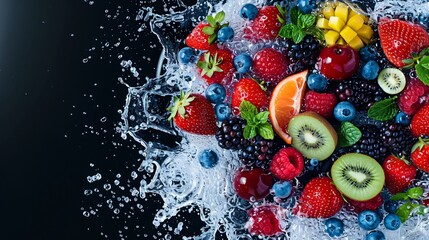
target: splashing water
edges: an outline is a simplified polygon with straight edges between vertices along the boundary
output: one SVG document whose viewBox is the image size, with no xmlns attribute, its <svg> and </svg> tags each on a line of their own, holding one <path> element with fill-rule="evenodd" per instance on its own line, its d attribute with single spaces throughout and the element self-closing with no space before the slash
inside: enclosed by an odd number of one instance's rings
<svg viewBox="0 0 429 240">
<path fill-rule="evenodd" d="M 253 239 L 244 228 L 245 220 L 240 214 L 248 208 L 235 194 L 232 185 L 232 175 L 241 166 L 236 153 L 219 148 L 214 137 L 197 136 L 179 131 L 167 120 L 168 116 L 167 109 L 173 96 L 184 90 L 202 94 L 206 86 L 199 78 L 193 65 L 179 65 L 176 54 L 184 44 L 183 40 L 195 25 L 207 15 L 222 10 L 226 13 L 226 20 L 236 31 L 235 37 L 227 46 L 235 54 L 245 52 L 252 54 L 263 46 L 280 44 L 276 41 L 254 44 L 240 39 L 245 25 L 239 15 L 240 8 L 246 3 L 253 3 L 259 7 L 268 3 L 262 0 L 197 1 L 194 6 L 188 7 L 179 1 L 168 1 L 168 14 L 158 14 L 150 7 L 139 9 L 134 19 L 141 25 L 136 31 L 141 32 L 150 30 L 157 36 L 163 47 L 157 70 L 157 78 L 147 79 L 143 86 L 133 86 L 120 77 L 120 81 L 128 88 L 125 107 L 121 113 L 122 121 L 117 128 L 123 139 L 130 137 L 143 146 L 144 150 L 140 152 L 144 159 L 131 177 L 140 181 L 139 187 L 130 189 L 132 196 L 144 199 L 151 193 L 162 197 L 163 205 L 157 212 L 152 222 L 154 226 L 159 227 L 169 219 L 173 218 L 184 208 L 198 208 L 200 219 L 206 224 L 200 235 L 183 237 L 183 239 L 215 239 L 216 234 L 220 232 L 229 239 Z M 289 212 L 298 195 L 297 192 L 285 202 L 277 202 L 288 211 L 281 224 L 285 234 L 277 239 L 330 239 L 324 232 L 324 226 L 322 220 L 293 217 Z M 373 10 L 363 1 L 350 1 L 359 4 L 375 21 L 382 16 L 396 16 L 400 14 L 407 16 L 415 16 L 420 13 L 429 12 L 429 3 L 423 0 L 409 1 L 376 1 Z M 419 216 L 411 219 L 397 231 L 387 231 L 383 225 L 379 228 L 385 233 L 387 239 L 429 239 L 429 220 L 427 216 Z M 345 230 L 341 239 L 359 239 L 367 233 L 357 225 L 357 215 L 343 209 L 335 216 L 344 220 Z M 201 167 L 197 157 L 202 150 L 208 148 L 217 152 L 220 160 L 215 168 L 208 170 Z M 122 68 L 137 79 L 140 74 L 133 59 L 127 60 L 121 58 L 117 58 Z M 180 222 L 175 229 L 165 229 L 172 234 L 179 235 L 184 224 Z M 97 181 L 103 177 L 99 174 L 87 177 L 89 183 Z M 419 185 L 428 187 L 429 181 L 420 181 Z M 112 186 L 105 183 L 104 190 L 110 190 Z M 84 216 L 95 215 L 89 211 L 84 211 Z M 93 194 L 91 190 L 85 190 L 85 195 Z M 164 239 L 170 239 L 171 235 L 167 234 Z M 114 184 L 119 186 L 119 180 L 115 180 Z M 233 82 L 238 80 L 235 76 Z"/>
</svg>

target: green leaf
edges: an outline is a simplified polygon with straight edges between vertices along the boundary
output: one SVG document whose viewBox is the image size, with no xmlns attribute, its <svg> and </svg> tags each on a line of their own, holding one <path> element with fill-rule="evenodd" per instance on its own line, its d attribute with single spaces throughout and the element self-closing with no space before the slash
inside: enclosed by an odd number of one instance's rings
<svg viewBox="0 0 429 240">
<path fill-rule="evenodd" d="M 270 123 L 267 122 L 262 124 L 257 127 L 258 134 L 265 139 L 270 140 L 274 139 L 274 132 L 272 127 Z"/>
<path fill-rule="evenodd" d="M 340 147 L 352 146 L 353 145 L 357 142 L 359 141 L 362 136 L 360 129 L 351 123 L 349 122 L 344 122 L 341 124 L 339 138 L 339 143 Z"/>
<path fill-rule="evenodd" d="M 264 123 L 268 121 L 269 112 L 268 111 L 264 111 L 259 113 L 256 115 L 256 121 L 259 123 Z"/>
<path fill-rule="evenodd" d="M 207 35 L 211 35 L 214 34 L 215 30 L 215 29 L 214 27 L 206 26 L 204 28 L 203 26 L 202 32 Z"/>
<path fill-rule="evenodd" d="M 303 14 L 298 17 L 298 24 L 297 22 L 298 27 L 302 28 L 306 28 L 314 25 L 315 21 L 316 21 L 316 17 L 314 15 L 310 14 Z"/>
<path fill-rule="evenodd" d="M 207 22 L 211 25 L 209 26 L 215 27 L 216 25 L 216 21 L 214 17 L 210 15 L 208 16 L 207 17 Z"/>
<path fill-rule="evenodd" d="M 208 43 L 210 44 L 214 43 L 217 38 L 217 34 L 214 34 L 210 35 L 208 39 Z"/>
<path fill-rule="evenodd" d="M 223 11 L 218 12 L 215 16 L 215 18 L 216 22 L 220 23 L 224 20 L 225 16 L 225 12 Z"/>
<path fill-rule="evenodd" d="M 301 42 L 304 38 L 306 34 L 305 33 L 303 30 L 299 29 L 296 30 L 292 32 L 292 37 L 293 41 L 297 44 Z"/>
<path fill-rule="evenodd" d="M 407 194 L 408 193 L 398 193 L 394 195 L 390 198 L 390 200 L 395 201 L 407 200 L 409 198 Z"/>
<path fill-rule="evenodd" d="M 419 61 L 419 65 L 420 65 L 424 68 L 429 70 L 429 56 L 425 56 Z"/>
<path fill-rule="evenodd" d="M 277 15 L 277 19 L 283 26 L 285 24 L 285 20 L 279 15 Z"/>
<path fill-rule="evenodd" d="M 297 27 L 296 26 L 291 24 L 286 24 L 288 25 L 285 25 L 281 28 L 279 32 L 279 36 L 287 39 L 291 39 L 292 38 L 292 34 Z"/>
<path fill-rule="evenodd" d="M 257 136 L 257 134 L 256 127 L 251 125 L 246 125 L 243 131 L 243 135 L 245 139 L 249 139 Z"/>
<path fill-rule="evenodd" d="M 419 187 L 413 187 L 415 188 L 410 188 L 407 192 L 408 197 L 412 198 L 413 199 L 418 199 L 422 196 L 424 192 L 423 188 Z"/>
<path fill-rule="evenodd" d="M 397 96 L 390 98 L 378 102 L 373 105 L 368 111 L 368 115 L 369 117 L 379 121 L 386 121 L 394 118 L 398 112 L 399 110 L 396 100 Z"/>
<path fill-rule="evenodd" d="M 290 17 L 291 21 L 293 24 L 297 25 L 298 21 L 299 15 L 301 15 L 300 11 L 299 11 L 298 7 L 295 7 L 291 9 L 290 13 Z"/>
<path fill-rule="evenodd" d="M 247 121 L 253 122 L 253 118 L 258 114 L 258 109 L 251 103 L 245 100 L 243 100 L 240 105 L 240 107 L 239 107 L 242 118 L 246 120 Z"/>
<path fill-rule="evenodd" d="M 401 221 L 402 222 L 406 222 L 404 221 L 408 220 L 412 213 L 414 209 L 421 206 L 422 205 L 416 204 L 414 204 L 410 202 L 407 202 L 402 205 L 397 209 L 396 214 L 400 217 Z"/>
<path fill-rule="evenodd" d="M 320 29 L 314 26 L 310 27 L 306 29 L 306 33 L 311 35 L 317 38 L 318 40 L 323 41 L 325 40 L 324 32 Z"/>
<path fill-rule="evenodd" d="M 417 76 L 424 84 L 429 86 L 429 70 L 423 67 L 422 65 L 418 64 L 415 67 L 417 75 Z"/>
<path fill-rule="evenodd" d="M 429 54 L 429 47 L 428 47 L 424 49 L 419 53 L 419 56 L 423 57 L 424 56 Z"/>
<path fill-rule="evenodd" d="M 410 58 L 411 59 L 405 59 L 401 61 L 405 64 L 408 65 L 415 63 L 414 62 L 414 60 Z"/>
</svg>

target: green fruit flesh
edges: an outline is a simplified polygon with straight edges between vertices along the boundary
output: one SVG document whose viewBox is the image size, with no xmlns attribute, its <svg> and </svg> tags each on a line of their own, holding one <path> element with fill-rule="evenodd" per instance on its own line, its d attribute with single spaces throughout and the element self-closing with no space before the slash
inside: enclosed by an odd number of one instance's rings
<svg viewBox="0 0 429 240">
<path fill-rule="evenodd" d="M 350 198 L 357 201 L 365 201 L 371 199 L 381 192 L 384 184 L 385 178 L 384 172 L 380 164 L 374 159 L 366 155 L 357 153 L 350 153 L 342 156 L 335 161 L 331 169 L 331 174 L 334 184 L 341 193 Z"/>
<path fill-rule="evenodd" d="M 399 69 L 393 68 L 386 68 L 381 71 L 378 77 L 378 83 L 383 90 L 384 91 L 389 94 L 397 94 L 401 92 L 405 87 L 406 83 L 406 79 L 404 74 Z"/>
</svg>

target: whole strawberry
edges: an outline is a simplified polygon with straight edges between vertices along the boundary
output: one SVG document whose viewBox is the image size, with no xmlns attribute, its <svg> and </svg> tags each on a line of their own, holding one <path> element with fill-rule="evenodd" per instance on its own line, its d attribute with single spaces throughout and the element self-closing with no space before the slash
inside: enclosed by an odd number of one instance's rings
<svg viewBox="0 0 429 240">
<path fill-rule="evenodd" d="M 417 137 L 425 135 L 425 136 L 429 136 L 429 103 L 426 103 L 424 106 L 419 109 L 413 117 L 411 121 L 411 131 L 413 135 Z"/>
<path fill-rule="evenodd" d="M 245 100 L 251 103 L 259 109 L 268 106 L 268 97 L 264 89 L 259 83 L 252 79 L 246 78 L 242 78 L 236 85 L 232 97 L 232 108 L 237 112 L 239 108 L 242 101 Z"/>
<path fill-rule="evenodd" d="M 376 210 L 383 205 L 383 199 L 379 193 L 378 195 L 377 195 L 373 198 L 369 200 L 365 201 L 358 201 L 351 199 L 347 198 L 347 201 L 356 213 L 359 213 L 365 210 L 370 210 L 374 211 Z"/>
<path fill-rule="evenodd" d="M 248 27 L 244 31 L 245 35 L 244 36 L 245 38 L 255 40 L 271 40 L 276 38 L 284 22 L 284 14 L 283 10 L 279 7 L 273 6 L 266 6 L 259 9 L 258 14 Z"/>
<path fill-rule="evenodd" d="M 428 145 L 429 139 L 424 139 L 420 138 L 418 142 L 413 146 L 411 152 L 412 150 L 411 157 L 412 161 L 415 165 L 418 168 L 423 171 L 429 173 L 429 143 Z"/>
<path fill-rule="evenodd" d="M 305 107 L 305 111 L 313 111 L 319 114 L 325 118 L 329 118 L 333 115 L 333 111 L 337 103 L 337 101 L 336 97 L 334 93 L 319 93 L 311 90 L 306 93 L 304 100 Z"/>
<path fill-rule="evenodd" d="M 290 181 L 299 176 L 302 172 L 304 168 L 304 159 L 301 153 L 291 147 L 287 147 L 289 148 L 284 148 L 279 151 L 273 158 L 270 166 L 270 170 L 274 176 L 281 180 Z"/>
<path fill-rule="evenodd" d="M 212 135 L 216 133 L 217 129 L 215 112 L 213 107 L 211 103 L 205 98 L 199 94 L 194 94 L 188 93 L 186 94 L 182 92 L 180 97 L 174 97 L 174 104 L 167 110 L 171 111 L 171 116 L 167 119 L 169 120 L 173 119 L 177 127 L 185 131 L 196 134 L 205 135 Z"/>
<path fill-rule="evenodd" d="M 380 39 L 381 45 L 386 56 L 389 61 L 399 68 L 403 67 L 406 65 L 403 60 L 411 58 L 411 53 L 417 53 L 429 46 L 429 36 L 425 29 L 421 25 L 415 24 L 397 19 L 391 19 L 384 17 L 379 20 L 378 31 L 379 29 Z"/>
<path fill-rule="evenodd" d="M 403 191 L 409 187 L 416 175 L 417 171 L 416 167 L 407 160 L 399 158 L 393 155 L 389 155 L 384 161 L 382 165 L 385 175 L 385 184 L 388 190 L 393 194 L 395 194 Z"/>
<path fill-rule="evenodd" d="M 295 214 L 304 216 L 312 218 L 328 218 L 334 215 L 342 208 L 343 204 L 343 199 L 339 191 L 335 187 L 331 179 L 327 177 L 316 177 L 311 180 L 305 187 L 299 200 L 297 205 L 294 210 Z"/>
<path fill-rule="evenodd" d="M 217 40 L 217 36 L 218 30 L 228 24 L 222 24 L 223 19 L 224 21 L 225 14 L 222 10 L 221 12 L 217 13 L 214 17 L 210 15 L 206 17 L 207 22 L 200 22 L 187 37 L 185 41 L 186 45 L 193 48 L 201 50 L 208 50 L 217 48 L 215 41 Z"/>
<path fill-rule="evenodd" d="M 271 236 L 276 235 L 282 233 L 280 226 L 280 220 L 284 214 L 284 209 L 278 206 L 272 205 L 266 205 L 264 206 L 255 207 L 248 211 L 249 219 L 248 223 L 245 226 L 252 235 L 256 235 Z"/>
<path fill-rule="evenodd" d="M 219 49 L 215 49 L 207 52 L 202 55 L 201 56 L 198 63 L 197 62 L 198 70 L 201 75 L 209 85 L 215 83 L 222 83 L 223 81 L 231 78 L 233 73 L 234 68 L 232 63 L 233 59 L 232 53 L 228 50 Z"/>
<path fill-rule="evenodd" d="M 255 54 L 253 61 L 253 70 L 257 77 L 267 82 L 272 82 L 274 85 L 287 76 L 288 71 L 289 61 L 282 53 L 274 49 L 270 48 L 264 48 Z"/>
<path fill-rule="evenodd" d="M 398 105 L 401 110 L 405 113 L 409 115 L 415 114 L 418 109 L 425 103 L 429 101 L 429 86 L 426 86 L 423 82 L 416 78 L 411 78 L 407 84 L 405 89 L 401 93 L 398 99 Z"/>
</svg>

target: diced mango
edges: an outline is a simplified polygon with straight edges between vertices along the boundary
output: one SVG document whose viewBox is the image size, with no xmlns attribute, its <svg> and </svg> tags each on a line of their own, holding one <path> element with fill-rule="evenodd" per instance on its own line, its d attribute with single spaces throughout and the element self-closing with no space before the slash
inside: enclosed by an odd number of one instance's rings
<svg viewBox="0 0 429 240">
<path fill-rule="evenodd" d="M 336 42 L 340 36 L 338 32 L 337 31 L 329 30 L 325 35 L 325 40 L 327 45 L 330 46 L 335 45 Z"/>
<path fill-rule="evenodd" d="M 362 38 L 364 38 L 370 40 L 372 37 L 374 32 L 373 31 L 371 27 L 372 26 L 367 25 L 363 25 L 357 32 L 358 35 Z"/>
<path fill-rule="evenodd" d="M 343 20 L 336 16 L 333 16 L 329 18 L 328 26 L 334 30 L 338 32 L 340 32 L 341 31 L 345 24 L 345 22 Z"/>
<path fill-rule="evenodd" d="M 347 25 L 351 27 L 353 30 L 358 31 L 364 24 L 364 20 L 361 15 L 356 15 L 354 16 L 348 20 Z"/>
<path fill-rule="evenodd" d="M 335 11 L 333 7 L 329 6 L 325 7 L 322 10 L 322 12 L 325 17 L 325 18 L 329 19 L 330 17 L 335 15 Z"/>
<path fill-rule="evenodd" d="M 346 45 L 346 43 L 344 39 L 340 37 L 337 41 L 337 44 L 342 45 Z"/>
<path fill-rule="evenodd" d="M 353 17 L 354 16 L 359 14 L 357 13 L 353 10 L 351 9 L 353 8 L 349 8 L 348 20 L 349 19 Z"/>
<path fill-rule="evenodd" d="M 371 39 L 365 39 L 367 38 L 360 37 L 362 41 L 366 44 L 369 44 L 370 40 Z M 358 36 L 359 36 L 359 35 L 358 34 Z"/>
<path fill-rule="evenodd" d="M 329 20 L 324 18 L 319 18 L 316 24 L 317 27 L 323 29 L 330 29 L 329 24 L 328 26 Z"/>
<path fill-rule="evenodd" d="M 349 7 L 347 5 L 343 4 L 339 4 L 335 9 L 335 16 L 339 17 L 339 18 L 345 22 L 347 22 L 348 18 Z"/>
<path fill-rule="evenodd" d="M 357 34 L 351 27 L 347 26 L 346 25 L 340 33 L 341 37 L 348 43 L 350 43 L 357 35 Z"/>
<path fill-rule="evenodd" d="M 351 47 L 357 51 L 359 51 L 359 49 L 361 49 L 364 45 L 364 44 L 360 38 L 358 37 L 360 36 L 356 36 L 352 41 L 348 43 L 350 47 Z"/>
</svg>

